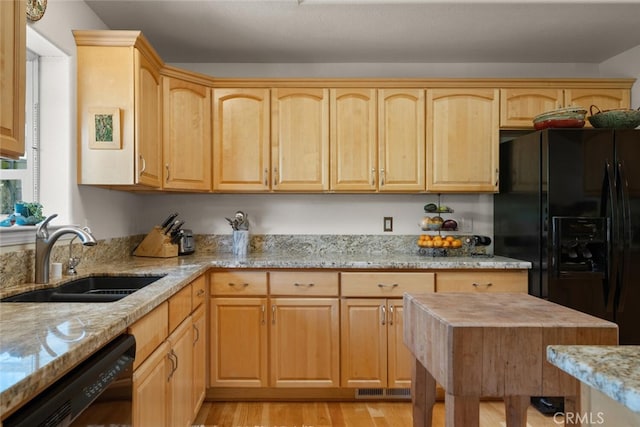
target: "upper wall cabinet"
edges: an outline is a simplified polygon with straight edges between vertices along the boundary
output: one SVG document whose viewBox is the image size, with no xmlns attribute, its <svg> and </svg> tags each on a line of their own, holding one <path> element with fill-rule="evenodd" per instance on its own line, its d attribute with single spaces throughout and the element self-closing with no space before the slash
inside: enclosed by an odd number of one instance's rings
<svg viewBox="0 0 640 427">
<path fill-rule="evenodd" d="M 339 88 L 330 90 L 330 147 L 331 165 L 330 170 L 331 176 L 330 189 L 337 191 L 376 191 L 378 182 L 377 123 L 377 90 L 372 88 Z"/>
<path fill-rule="evenodd" d="M 325 191 L 329 189 L 329 89 L 273 88 L 271 94 L 271 105 L 272 189 L 276 191 L 303 191 L 308 192 Z"/>
<path fill-rule="evenodd" d="M 539 114 L 564 107 L 579 106 L 589 110 L 591 105 L 596 105 L 600 110 L 626 108 L 630 108 L 630 90 L 626 88 L 618 88 L 614 87 L 608 88 L 579 87 L 573 88 L 525 87 L 501 88 L 500 97 L 500 128 L 533 128 L 533 119 Z M 586 126 L 590 126 L 587 121 Z"/>
<path fill-rule="evenodd" d="M 378 134 L 379 172 L 379 190 L 385 192 L 420 192 L 425 190 L 425 112 L 424 89 L 378 89 Z"/>
<path fill-rule="evenodd" d="M 164 188 L 197 191 L 210 191 L 212 182 L 211 177 L 212 152 L 211 135 L 211 89 L 206 86 L 189 81 L 185 78 L 180 78 L 163 76 L 163 138 Z"/>
<path fill-rule="evenodd" d="M 569 106 L 576 105 L 585 107 L 588 112 L 587 117 L 591 114 L 590 108 L 593 104 L 600 110 L 617 109 L 630 107 L 630 91 L 625 89 L 589 89 L 578 88 L 574 89 L 565 89 L 564 96 L 565 105 Z M 585 126 L 590 127 L 590 123 L 587 121 Z M 594 109 L 594 113 L 598 111 Z"/>
<path fill-rule="evenodd" d="M 525 128 L 533 128 L 533 118 L 542 113 L 563 107 L 563 90 L 551 88 L 539 88 L 516 88 L 502 89 L 500 93 L 500 127 Z"/>
<path fill-rule="evenodd" d="M 498 188 L 499 116 L 499 89 L 468 89 L 427 89 L 427 190 L 434 192 L 495 192 Z"/>
<path fill-rule="evenodd" d="M 270 184 L 270 90 L 265 88 L 257 89 L 250 88 L 242 89 L 230 89 L 213 89 L 213 188 L 217 191 L 269 191 Z"/>
<path fill-rule="evenodd" d="M 18 158 L 24 154 L 25 104 L 25 81 L 26 58 L 26 0 L 18 1 L 0 1 L 0 137 L 0 157 Z"/>
<path fill-rule="evenodd" d="M 162 166 L 162 107 L 160 70 L 163 63 L 140 31 L 73 31 L 77 46 L 78 146 L 79 153 L 78 184 L 85 184 L 161 188 Z"/>
</svg>

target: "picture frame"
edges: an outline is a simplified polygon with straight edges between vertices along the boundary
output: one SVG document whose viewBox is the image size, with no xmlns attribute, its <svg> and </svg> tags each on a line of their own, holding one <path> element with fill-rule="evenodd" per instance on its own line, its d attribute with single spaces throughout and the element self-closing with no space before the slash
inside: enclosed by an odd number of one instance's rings
<svg viewBox="0 0 640 427">
<path fill-rule="evenodd" d="M 89 116 L 88 120 L 89 132 L 89 149 L 105 149 L 118 150 L 122 148 L 121 142 L 120 109 L 115 107 L 111 108 L 89 108 Z"/>
</svg>

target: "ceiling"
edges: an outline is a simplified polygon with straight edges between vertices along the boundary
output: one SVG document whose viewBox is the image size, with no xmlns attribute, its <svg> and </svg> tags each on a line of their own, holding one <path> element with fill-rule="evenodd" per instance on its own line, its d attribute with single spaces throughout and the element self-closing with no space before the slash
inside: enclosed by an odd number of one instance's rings
<svg viewBox="0 0 640 427">
<path fill-rule="evenodd" d="M 561 1 L 545 0 L 508 1 L 470 0 L 385 0 L 202 0 L 198 1 L 178 0 L 84 0 L 110 29 L 141 29 L 166 63 L 414 63 L 418 62 L 439 63 L 599 63 L 640 44 L 640 0 Z"/>
</svg>

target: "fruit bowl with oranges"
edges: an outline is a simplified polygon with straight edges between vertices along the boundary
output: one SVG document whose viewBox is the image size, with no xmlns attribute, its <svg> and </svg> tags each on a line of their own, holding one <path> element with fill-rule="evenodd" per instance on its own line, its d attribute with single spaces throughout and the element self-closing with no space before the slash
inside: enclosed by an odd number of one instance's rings
<svg viewBox="0 0 640 427">
<path fill-rule="evenodd" d="M 450 235 L 446 236 L 437 235 L 433 236 L 425 234 L 421 234 L 417 240 L 417 244 L 419 248 L 419 252 L 421 255 L 440 256 L 446 256 L 449 250 L 462 248 L 463 244 L 462 240 Z"/>
</svg>

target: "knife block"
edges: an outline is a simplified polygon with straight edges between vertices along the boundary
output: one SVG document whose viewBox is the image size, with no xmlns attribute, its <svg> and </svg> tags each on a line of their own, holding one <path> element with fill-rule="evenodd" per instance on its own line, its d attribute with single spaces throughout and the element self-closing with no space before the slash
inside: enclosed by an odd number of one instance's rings
<svg viewBox="0 0 640 427">
<path fill-rule="evenodd" d="M 135 256 L 151 257 L 166 258 L 178 256 L 178 245 L 171 242 L 170 236 L 164 234 L 161 227 L 155 226 L 145 237 L 143 240 L 134 251 Z"/>
</svg>

